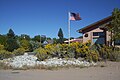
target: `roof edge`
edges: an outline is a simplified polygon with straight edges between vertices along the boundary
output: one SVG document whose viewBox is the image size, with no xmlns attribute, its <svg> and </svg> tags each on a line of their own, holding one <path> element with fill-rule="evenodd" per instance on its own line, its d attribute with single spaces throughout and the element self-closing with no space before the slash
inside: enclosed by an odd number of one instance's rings
<svg viewBox="0 0 120 80">
<path fill-rule="evenodd" d="M 82 28 L 76 31 L 79 33 L 82 33 L 82 31 L 88 28 L 90 28 L 90 27 L 100 23 L 101 22 L 106 21 L 104 20 L 109 20 L 110 19 L 111 21 L 112 17 L 113 16 L 109 16 L 107 17 L 102 19 L 91 24 Z"/>
</svg>

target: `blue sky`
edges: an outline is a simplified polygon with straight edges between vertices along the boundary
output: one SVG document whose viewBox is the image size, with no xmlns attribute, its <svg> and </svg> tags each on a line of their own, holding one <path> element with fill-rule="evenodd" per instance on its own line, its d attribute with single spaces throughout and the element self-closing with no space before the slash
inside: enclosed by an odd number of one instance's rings
<svg viewBox="0 0 120 80">
<path fill-rule="evenodd" d="M 36 35 L 45 35 L 48 37 L 55 38 L 53 37 L 58 38 L 58 36 L 57 36 L 59 28 L 62 28 L 64 35 L 65 38 L 68 38 L 68 13 L 69 11 L 72 12 L 80 13 L 82 20 L 78 21 L 71 21 L 71 37 L 78 37 L 82 35 L 75 31 L 90 24 L 108 16 L 110 16 L 114 8 L 120 8 L 120 0 L 0 0 L 0 34 L 6 34 L 10 28 L 14 31 L 16 35 L 27 34 L 31 36 L 29 37 L 33 37 Z"/>
</svg>

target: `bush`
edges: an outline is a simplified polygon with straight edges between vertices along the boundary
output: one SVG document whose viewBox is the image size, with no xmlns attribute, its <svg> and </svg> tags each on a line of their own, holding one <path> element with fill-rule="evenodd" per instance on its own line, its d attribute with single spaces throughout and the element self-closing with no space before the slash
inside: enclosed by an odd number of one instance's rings
<svg viewBox="0 0 120 80">
<path fill-rule="evenodd" d="M 13 53 L 15 56 L 22 55 L 25 53 L 25 49 L 23 48 L 18 48 L 18 49 L 13 51 Z"/>
<path fill-rule="evenodd" d="M 41 44 L 40 43 L 36 41 L 37 42 L 33 41 L 30 41 L 30 45 L 31 44 L 33 50 L 34 50 L 40 47 Z"/>
<path fill-rule="evenodd" d="M 45 46 L 45 48 L 49 56 L 51 55 L 53 57 L 66 58 L 74 58 L 74 55 L 73 48 L 69 47 L 68 44 L 56 44 L 58 45 L 54 44 L 49 44 Z"/>
<path fill-rule="evenodd" d="M 39 61 L 42 61 L 48 58 L 47 51 L 43 48 L 39 48 L 34 51 L 36 53 L 36 57 L 37 57 Z"/>
<path fill-rule="evenodd" d="M 91 41 L 89 41 L 85 43 L 74 42 L 76 43 L 71 43 L 70 47 L 72 48 L 72 52 L 75 53 L 75 58 L 79 58 L 80 57 L 84 58 L 89 61 L 91 62 L 92 61 L 97 62 L 99 58 L 99 55 L 96 49 L 91 49 Z"/>
<path fill-rule="evenodd" d="M 61 57 L 62 58 L 66 58 L 66 59 L 70 58 L 74 58 L 74 53 L 70 51 L 62 51 L 61 54 L 60 58 Z"/>
<path fill-rule="evenodd" d="M 56 48 L 55 50 L 56 46 L 55 44 L 49 44 L 45 46 L 45 48 L 48 54 L 52 54 L 51 55 L 56 53 Z"/>
<path fill-rule="evenodd" d="M 105 45 L 104 44 L 100 50 L 100 52 L 99 52 L 101 57 L 104 59 L 109 59 L 110 57 L 111 52 L 113 51 L 111 47 Z"/>
<path fill-rule="evenodd" d="M 0 59 L 3 59 L 12 57 L 14 55 L 12 53 L 5 50 L 0 50 Z"/>
<path fill-rule="evenodd" d="M 32 46 L 28 40 L 21 40 L 20 43 L 21 47 L 23 48 L 28 52 L 33 51 Z"/>
<path fill-rule="evenodd" d="M 71 42 L 70 46 L 67 44 L 63 44 L 59 45 L 60 53 L 59 54 L 61 58 L 74 58 L 74 53 L 75 51 L 73 47 L 72 48 L 72 44 Z"/>
<path fill-rule="evenodd" d="M 35 50 L 35 52 L 37 53 L 36 56 L 40 59 L 38 60 L 43 60 L 47 58 L 53 57 L 66 58 L 77 58 L 81 57 L 84 58 L 89 61 L 96 61 L 94 62 L 98 61 L 99 57 L 99 55 L 97 51 L 95 50 L 90 50 L 91 44 L 91 43 L 89 40 L 88 42 L 83 44 L 79 42 L 75 42 L 70 44 L 71 45 L 65 44 L 56 44 L 58 45 L 54 44 L 49 44 L 44 47 L 46 48 L 40 48 Z"/>
<path fill-rule="evenodd" d="M 1 45 L 0 43 L 0 50 L 3 50 L 4 49 L 4 45 Z"/>
<path fill-rule="evenodd" d="M 99 59 L 99 53 L 98 55 L 97 51 L 93 50 L 89 50 L 87 54 L 86 55 L 85 59 L 89 61 L 90 63 L 92 61 L 97 62 Z"/>
<path fill-rule="evenodd" d="M 75 50 L 75 58 L 84 57 L 85 57 L 89 50 L 89 46 L 90 46 L 88 42 L 83 44 L 81 43 L 77 43 L 79 42 L 75 43 L 75 47 L 76 46 L 74 50 Z"/>
<path fill-rule="evenodd" d="M 45 46 L 45 48 L 49 56 L 50 58 L 50 56 L 53 57 L 60 57 L 61 53 L 61 44 L 56 44 L 58 45 L 54 44 L 49 44 Z"/>
<path fill-rule="evenodd" d="M 13 49 L 18 49 L 19 48 L 19 44 L 18 44 L 16 39 L 12 38 L 8 38 L 6 42 L 7 44 L 5 46 L 6 50 L 11 52 L 15 50 Z"/>
<path fill-rule="evenodd" d="M 103 45 L 95 44 L 97 45 L 93 45 L 91 48 L 92 51 L 94 49 L 95 51 L 96 49 L 99 54 L 101 59 L 106 60 L 107 59 L 113 61 L 119 61 L 120 59 L 120 48 L 116 47 L 114 47 Z"/>
<path fill-rule="evenodd" d="M 67 56 L 70 58 L 74 58 L 75 56 L 75 50 L 72 48 L 68 48 L 67 52 Z"/>
<path fill-rule="evenodd" d="M 109 60 L 114 61 L 120 61 L 120 51 L 117 51 L 115 50 L 111 52 L 109 58 Z"/>
</svg>

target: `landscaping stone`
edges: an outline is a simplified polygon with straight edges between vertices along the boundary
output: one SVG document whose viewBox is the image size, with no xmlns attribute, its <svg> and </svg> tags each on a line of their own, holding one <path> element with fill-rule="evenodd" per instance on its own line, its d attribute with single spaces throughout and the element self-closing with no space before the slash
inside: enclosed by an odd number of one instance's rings
<svg viewBox="0 0 120 80">
<path fill-rule="evenodd" d="M 36 66 L 37 65 L 42 65 L 50 67 L 48 66 L 52 67 L 53 66 L 62 66 L 73 65 L 78 66 L 82 65 L 83 66 L 88 66 L 95 65 L 97 64 L 93 62 L 91 63 L 90 63 L 86 61 L 81 61 L 78 59 L 72 59 L 68 60 L 60 58 L 61 59 L 55 58 L 48 59 L 44 61 L 37 61 L 37 57 L 33 55 L 28 55 L 26 52 L 25 54 L 20 56 L 16 56 L 11 59 L 6 59 L 2 62 L 4 62 L 8 64 L 14 68 L 21 68 L 25 66 L 32 67 Z"/>
</svg>

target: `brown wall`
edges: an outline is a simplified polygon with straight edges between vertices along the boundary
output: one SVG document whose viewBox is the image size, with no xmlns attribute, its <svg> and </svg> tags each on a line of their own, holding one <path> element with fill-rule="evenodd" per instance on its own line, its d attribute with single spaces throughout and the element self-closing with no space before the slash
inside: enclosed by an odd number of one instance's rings
<svg viewBox="0 0 120 80">
<path fill-rule="evenodd" d="M 111 33 L 107 31 L 106 32 L 106 44 L 109 45 L 110 45 L 111 35 L 110 37 Z"/>
<path fill-rule="evenodd" d="M 83 43 L 88 42 L 86 41 L 91 40 L 92 44 L 93 43 L 93 32 L 102 32 L 104 31 L 99 28 L 95 28 L 95 29 L 90 30 L 87 32 L 83 33 Z M 88 34 L 88 37 L 85 37 L 85 34 Z M 98 37 L 99 36 L 94 36 L 94 37 Z"/>
</svg>

